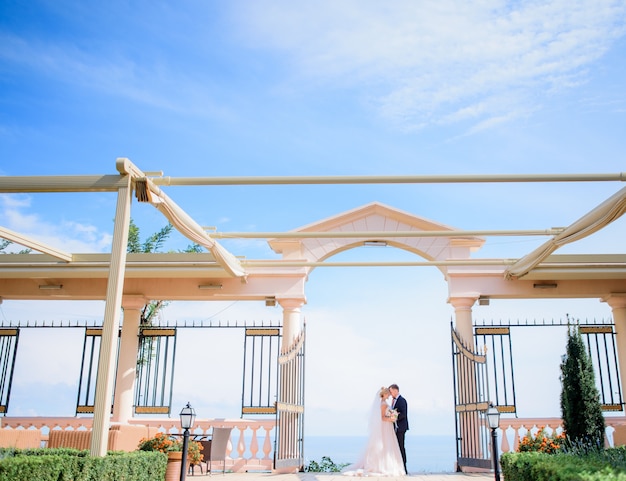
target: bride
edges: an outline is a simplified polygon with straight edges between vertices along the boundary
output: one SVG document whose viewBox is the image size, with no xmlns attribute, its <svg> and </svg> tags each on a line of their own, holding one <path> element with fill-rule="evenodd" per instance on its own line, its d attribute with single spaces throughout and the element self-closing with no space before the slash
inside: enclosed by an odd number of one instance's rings
<svg viewBox="0 0 626 481">
<path fill-rule="evenodd" d="M 361 455 L 355 463 L 345 467 L 342 471 L 343 475 L 360 476 L 406 476 L 403 462 L 394 429 L 395 417 L 387 402 L 390 392 L 388 388 L 383 387 L 376 394 L 369 417 L 369 431 L 367 443 Z"/>
</svg>

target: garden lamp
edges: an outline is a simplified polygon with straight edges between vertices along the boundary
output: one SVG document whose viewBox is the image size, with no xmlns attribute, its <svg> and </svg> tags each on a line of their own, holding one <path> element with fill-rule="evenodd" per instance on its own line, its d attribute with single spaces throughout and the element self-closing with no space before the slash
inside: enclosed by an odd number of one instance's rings
<svg viewBox="0 0 626 481">
<path fill-rule="evenodd" d="M 180 415 L 180 421 L 182 429 L 187 430 L 192 428 L 195 421 L 196 416 L 195 411 L 191 406 L 189 401 L 186 406 L 181 410 Z"/>
<path fill-rule="evenodd" d="M 185 481 L 187 456 L 189 436 L 189 429 L 192 428 L 196 417 L 195 411 L 188 402 L 186 406 L 181 410 L 180 414 L 180 418 L 181 428 L 184 429 L 183 438 L 182 457 L 181 464 L 181 468 L 180 481 Z"/>
<path fill-rule="evenodd" d="M 495 481 L 500 481 L 499 466 L 498 458 L 497 437 L 496 430 L 499 426 L 500 417 L 500 413 L 497 407 L 490 402 L 489 407 L 486 412 L 486 416 L 489 427 L 491 429 L 492 445 L 492 457 L 494 469 L 494 477 Z"/>
</svg>

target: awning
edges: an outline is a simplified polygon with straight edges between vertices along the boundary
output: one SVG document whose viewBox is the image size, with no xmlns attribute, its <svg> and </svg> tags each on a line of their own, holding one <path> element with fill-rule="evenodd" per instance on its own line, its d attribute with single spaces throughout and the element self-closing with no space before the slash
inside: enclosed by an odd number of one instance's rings
<svg viewBox="0 0 626 481">
<path fill-rule="evenodd" d="M 246 278 L 247 274 L 236 257 L 229 252 L 208 235 L 192 218 L 147 178 L 135 179 L 136 187 L 136 197 L 139 202 L 146 202 L 150 203 L 158 209 L 169 221 L 174 227 L 186 237 L 196 243 L 204 247 L 211 252 L 219 264 L 233 276 Z"/>
<path fill-rule="evenodd" d="M 519 260 L 505 271 L 505 277 L 508 279 L 522 277 L 527 274 L 544 260 L 553 252 L 560 247 L 566 244 L 582 239 L 603 228 L 623 215 L 626 210 L 626 187 L 625 187 L 594 209 L 585 215 L 536 249 Z"/>
</svg>

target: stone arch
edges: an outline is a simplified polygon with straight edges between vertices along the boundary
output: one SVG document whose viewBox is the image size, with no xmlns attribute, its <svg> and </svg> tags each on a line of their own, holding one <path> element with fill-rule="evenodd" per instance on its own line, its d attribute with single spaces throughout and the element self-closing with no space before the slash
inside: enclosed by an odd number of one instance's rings
<svg viewBox="0 0 626 481">
<path fill-rule="evenodd" d="M 416 236 L 394 237 L 383 236 L 379 233 L 426 232 L 430 231 L 449 232 L 455 231 L 452 227 L 404 212 L 377 202 L 373 202 L 363 206 L 291 231 L 297 233 L 316 232 L 365 233 L 364 237 L 338 237 L 282 238 L 269 240 L 270 247 L 277 253 L 282 254 L 284 260 L 305 260 L 309 262 L 320 262 L 339 253 L 362 245 L 366 242 L 378 241 L 413 253 L 430 261 L 457 259 L 469 259 L 472 252 L 478 250 L 485 242 L 484 238 L 473 236 L 444 236 L 422 237 Z M 444 272 L 444 268 L 438 267 Z"/>
</svg>

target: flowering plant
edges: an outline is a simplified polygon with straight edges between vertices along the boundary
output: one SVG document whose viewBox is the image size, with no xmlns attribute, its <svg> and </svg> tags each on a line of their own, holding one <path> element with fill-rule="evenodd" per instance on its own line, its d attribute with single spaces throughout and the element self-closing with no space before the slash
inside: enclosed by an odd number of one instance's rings
<svg viewBox="0 0 626 481">
<path fill-rule="evenodd" d="M 182 451 L 182 444 L 178 440 L 171 436 L 161 432 L 158 432 L 153 438 L 142 438 L 139 443 L 138 450 L 147 451 L 158 451 L 164 453 L 172 451 Z"/>
<path fill-rule="evenodd" d="M 204 455 L 200 452 L 205 448 L 199 442 L 193 441 L 189 441 L 188 446 L 188 452 L 187 457 L 189 464 L 198 465 L 204 460 Z"/>
<path fill-rule="evenodd" d="M 389 419 L 390 417 L 392 422 L 396 422 L 398 418 L 399 413 L 398 412 L 396 409 L 388 409 L 386 414 Z"/>
<path fill-rule="evenodd" d="M 158 451 L 164 453 L 182 451 L 182 441 L 166 433 L 158 432 L 154 437 L 141 439 L 138 445 L 138 450 L 147 451 Z M 195 441 L 190 441 L 188 444 L 187 459 L 190 464 L 198 465 L 203 460 L 204 456 L 200 451 L 204 449 L 202 445 Z"/>
<path fill-rule="evenodd" d="M 518 452 L 541 452 L 549 454 L 553 454 L 560 450 L 561 450 L 566 438 L 565 433 L 557 434 L 554 430 L 551 435 L 546 432 L 545 427 L 542 427 L 533 438 L 531 431 L 529 430 L 523 438 L 522 438 L 518 447 Z"/>
</svg>

